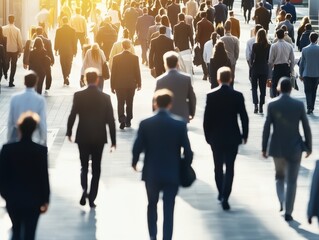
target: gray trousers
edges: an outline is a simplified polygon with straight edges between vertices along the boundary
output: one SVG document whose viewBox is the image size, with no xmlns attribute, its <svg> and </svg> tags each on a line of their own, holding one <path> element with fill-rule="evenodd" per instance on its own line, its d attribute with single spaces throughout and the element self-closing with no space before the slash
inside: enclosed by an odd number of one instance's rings
<svg viewBox="0 0 319 240">
<path fill-rule="evenodd" d="M 280 203 L 285 203 L 285 214 L 291 215 L 293 211 L 293 208 L 296 194 L 297 182 L 301 159 L 301 153 L 294 156 L 284 158 L 280 158 L 274 157 L 274 161 L 276 174 L 275 176 L 276 180 L 276 189 L 278 198 Z M 287 185 L 285 192 L 285 181 Z"/>
</svg>

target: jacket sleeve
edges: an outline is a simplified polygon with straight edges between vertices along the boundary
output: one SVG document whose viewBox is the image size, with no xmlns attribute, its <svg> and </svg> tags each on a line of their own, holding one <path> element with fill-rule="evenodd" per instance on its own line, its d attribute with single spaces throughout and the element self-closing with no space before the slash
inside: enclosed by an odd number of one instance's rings
<svg viewBox="0 0 319 240">
<path fill-rule="evenodd" d="M 191 83 L 191 79 L 189 77 L 188 86 L 188 92 L 189 114 L 192 118 L 193 117 L 195 116 L 196 106 L 196 102 L 197 102 L 195 93 L 193 89 L 193 87 Z"/>
<path fill-rule="evenodd" d="M 308 119 L 306 115 L 305 109 L 303 103 L 301 103 L 302 107 L 302 109 L 301 120 L 305 137 L 305 141 L 306 151 L 311 153 L 312 151 L 312 135 Z"/>
<path fill-rule="evenodd" d="M 41 186 L 42 204 L 49 203 L 50 189 L 49 181 L 48 166 L 48 151 L 47 147 L 43 147 L 41 153 L 41 157 L 44 158 L 40 161 L 41 167 L 41 173 L 40 171 L 41 182 L 40 180 Z"/>
<path fill-rule="evenodd" d="M 266 152 L 267 150 L 268 141 L 270 134 L 270 128 L 273 121 L 271 113 L 271 105 L 269 105 L 267 111 L 267 115 L 265 123 L 263 128 L 262 141 L 262 152 Z"/>
<path fill-rule="evenodd" d="M 144 151 L 145 145 L 145 140 L 143 126 L 143 122 L 141 122 L 137 133 L 137 136 L 133 145 L 132 153 L 133 157 L 132 162 L 132 166 L 135 166 L 139 160 L 139 158 L 140 154 Z"/>
<path fill-rule="evenodd" d="M 77 93 L 74 94 L 74 95 L 72 108 L 68 119 L 67 126 L 67 131 L 66 136 L 71 137 L 72 135 L 72 130 L 75 120 L 76 116 L 79 112 L 79 106 L 77 98 Z"/>
<path fill-rule="evenodd" d="M 106 104 L 106 120 L 109 127 L 109 129 L 111 140 L 112 145 L 116 145 L 116 138 L 115 121 L 114 116 L 113 109 L 111 101 L 110 96 L 107 95 Z"/>
<path fill-rule="evenodd" d="M 249 120 L 245 106 L 244 98 L 242 94 L 240 94 L 240 98 L 239 113 L 242 125 L 242 138 L 247 141 L 249 129 Z"/>
</svg>

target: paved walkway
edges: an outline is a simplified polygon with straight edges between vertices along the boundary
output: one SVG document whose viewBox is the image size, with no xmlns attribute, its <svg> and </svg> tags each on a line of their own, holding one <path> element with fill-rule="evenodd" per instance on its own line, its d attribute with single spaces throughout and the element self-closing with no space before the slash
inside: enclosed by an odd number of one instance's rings
<svg viewBox="0 0 319 240">
<path fill-rule="evenodd" d="M 217 193 L 213 176 L 213 163 L 211 151 L 204 138 L 202 127 L 202 120 L 209 83 L 201 80 L 201 68 L 195 67 L 194 86 L 198 101 L 195 119 L 189 125 L 189 134 L 194 154 L 194 167 L 199 178 L 190 189 L 181 189 L 176 200 L 174 239 L 181 240 L 275 240 L 319 239 L 318 224 L 308 225 L 306 220 L 306 209 L 309 193 L 309 185 L 315 161 L 318 157 L 319 133 L 318 129 L 319 117 L 319 108 L 315 108 L 314 115 L 309 117 L 313 134 L 314 152 L 309 159 L 303 159 L 299 178 L 297 196 L 293 215 L 296 220 L 289 224 L 285 222 L 279 210 L 275 189 L 273 160 L 261 158 L 261 135 L 265 116 L 253 114 L 253 107 L 249 82 L 247 78 L 248 72 L 245 56 L 245 47 L 252 24 L 242 26 L 242 30 L 240 58 L 237 65 L 235 88 L 243 92 L 250 120 L 250 131 L 247 145 L 241 146 L 237 157 L 233 190 L 230 200 L 232 211 L 224 212 L 217 200 Z M 81 193 L 79 177 L 80 166 L 77 146 L 65 139 L 66 123 L 72 102 L 73 93 L 79 89 L 78 85 L 81 62 L 79 54 L 74 63 L 69 87 L 62 87 L 62 77 L 58 58 L 53 69 L 53 86 L 47 98 L 48 113 L 50 178 L 52 195 L 49 211 L 40 218 L 37 234 L 38 240 L 141 240 L 148 239 L 146 216 L 146 196 L 144 186 L 140 179 L 140 175 L 131 170 L 131 148 L 140 120 L 151 115 L 151 100 L 156 83 L 146 67 L 142 66 L 142 90 L 136 93 L 132 129 L 117 130 L 117 151 L 110 154 L 106 145 L 103 157 L 101 181 L 96 210 L 91 210 L 87 207 L 82 207 L 78 204 Z M 15 89 L 8 89 L 6 81 L 2 80 L 2 91 L 0 95 L 0 143 L 4 143 L 6 138 L 6 125 L 9 99 L 12 94 L 24 88 L 22 79 L 24 71 L 19 60 Z M 7 240 L 10 232 L 10 221 L 5 211 L 4 202 L 0 200 L 0 239 Z M 305 102 L 302 85 L 299 81 L 301 91 L 291 93 L 297 98 Z M 116 97 L 112 95 L 113 106 L 116 114 Z M 162 214 L 159 210 L 159 229 L 161 229 Z M 110 93 L 108 81 L 103 91 Z M 234 8 L 239 9 L 238 0 Z M 140 47 L 136 49 L 140 54 Z"/>
</svg>

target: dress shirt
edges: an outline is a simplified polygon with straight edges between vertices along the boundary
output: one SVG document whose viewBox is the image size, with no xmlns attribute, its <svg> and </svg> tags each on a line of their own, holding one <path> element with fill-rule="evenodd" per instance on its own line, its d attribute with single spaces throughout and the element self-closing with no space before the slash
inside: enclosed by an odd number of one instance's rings
<svg viewBox="0 0 319 240">
<path fill-rule="evenodd" d="M 85 33 L 86 36 L 87 34 L 87 26 L 86 21 L 84 17 L 78 14 L 77 14 L 71 18 L 70 22 L 70 26 L 75 29 L 76 32 L 79 33 Z"/>
<path fill-rule="evenodd" d="M 34 88 L 27 88 L 21 92 L 14 95 L 11 99 L 8 120 L 8 142 L 14 142 L 19 141 L 17 126 L 17 121 L 22 113 L 29 111 L 35 112 L 40 116 L 40 120 L 39 124 L 37 128 L 33 134 L 32 138 L 34 142 L 44 145 L 46 145 L 47 139 L 47 135 L 46 112 L 46 103 L 44 97 L 37 93 Z"/>
<path fill-rule="evenodd" d="M 3 34 L 6 38 L 7 36 L 7 52 L 8 52 L 17 53 L 15 52 L 21 53 L 23 48 L 22 39 L 21 33 L 19 28 L 18 28 L 13 24 L 10 24 L 3 26 Z"/>
<path fill-rule="evenodd" d="M 210 62 L 210 58 L 212 57 L 213 53 L 213 45 L 212 40 L 207 41 L 204 45 L 203 56 L 204 62 L 209 64 Z"/>
<path fill-rule="evenodd" d="M 256 41 L 256 37 L 254 37 L 250 38 L 247 42 L 246 47 L 246 60 L 249 61 L 250 61 L 252 50 L 253 45 Z"/>
<path fill-rule="evenodd" d="M 293 72 L 295 59 L 292 45 L 288 43 L 282 39 L 279 39 L 277 43 L 272 44 L 270 48 L 269 63 L 273 67 L 274 65 L 281 64 L 289 64 L 291 72 Z"/>
</svg>

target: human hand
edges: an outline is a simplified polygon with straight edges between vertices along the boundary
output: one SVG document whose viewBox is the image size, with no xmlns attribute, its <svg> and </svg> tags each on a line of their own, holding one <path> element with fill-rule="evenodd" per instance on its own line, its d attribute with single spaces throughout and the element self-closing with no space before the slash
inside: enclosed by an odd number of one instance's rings
<svg viewBox="0 0 319 240">
<path fill-rule="evenodd" d="M 69 142 L 73 143 L 72 137 L 70 136 L 68 136 L 68 138 Z"/>
<path fill-rule="evenodd" d="M 268 158 L 267 154 L 264 150 L 262 153 L 262 155 L 266 160 Z"/>
<path fill-rule="evenodd" d="M 312 224 L 312 217 L 309 217 L 308 219 L 308 223 L 311 224 Z"/>
<path fill-rule="evenodd" d="M 110 152 L 111 153 L 115 151 L 116 149 L 116 145 L 112 144 L 114 145 L 111 145 Z"/>
<path fill-rule="evenodd" d="M 49 204 L 47 203 L 46 203 L 40 207 L 40 213 L 45 213 L 48 209 Z"/>
<path fill-rule="evenodd" d="M 306 155 L 305 158 L 308 158 L 311 154 L 311 152 L 309 150 L 307 153 L 306 151 Z"/>
<path fill-rule="evenodd" d="M 138 172 L 136 164 L 134 165 L 133 163 L 132 167 L 134 170 L 134 171 Z"/>
</svg>

